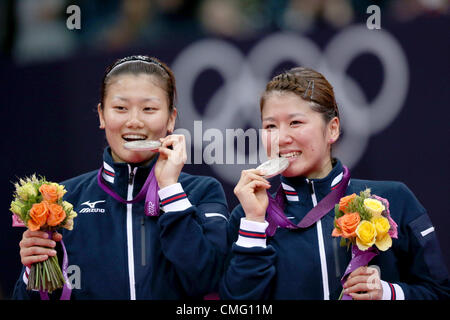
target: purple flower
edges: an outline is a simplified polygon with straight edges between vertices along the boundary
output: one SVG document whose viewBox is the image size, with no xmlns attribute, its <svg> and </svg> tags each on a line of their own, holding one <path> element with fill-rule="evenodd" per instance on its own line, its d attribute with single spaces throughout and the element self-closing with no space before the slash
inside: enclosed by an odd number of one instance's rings
<svg viewBox="0 0 450 320">
<path fill-rule="evenodd" d="M 386 209 L 385 208 L 386 217 L 388 220 L 391 227 L 388 233 L 391 238 L 395 238 L 396 239 L 398 238 L 397 225 L 395 221 L 391 218 L 389 208 L 389 203 L 387 199 L 380 197 L 376 195 L 372 195 L 371 197 L 378 200 L 382 202 Z"/>
</svg>

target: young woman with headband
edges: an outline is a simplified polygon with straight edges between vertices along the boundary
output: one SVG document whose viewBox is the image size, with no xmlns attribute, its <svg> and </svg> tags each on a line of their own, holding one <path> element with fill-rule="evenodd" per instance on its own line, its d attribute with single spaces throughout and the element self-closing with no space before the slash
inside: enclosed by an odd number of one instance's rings
<svg viewBox="0 0 450 320">
<path fill-rule="evenodd" d="M 175 105 L 176 89 L 174 75 L 168 66 L 155 58 L 144 56 L 132 56 L 118 60 L 107 69 L 103 80 L 98 111 L 101 129 L 105 130 L 108 145 L 104 151 L 102 168 L 62 182 L 68 192 L 64 199 L 73 204 L 78 216 L 74 221 L 73 230 L 54 235 L 53 239 L 47 239 L 44 232 L 25 231 L 20 246 L 21 261 L 25 267 L 15 287 L 13 298 L 20 299 L 39 298 L 39 293 L 26 290 L 28 267 L 33 263 L 44 260 L 56 254 L 55 245 L 63 237 L 67 249 L 68 263 L 79 270 L 79 277 L 70 295 L 72 299 L 202 299 L 206 294 L 216 291 L 226 250 L 226 227 L 228 215 L 227 204 L 222 186 L 214 178 L 192 175 L 181 172 L 186 159 L 186 148 L 184 136 L 173 134 L 177 112 Z M 161 145 L 152 150 L 127 149 L 126 144 L 133 141 L 160 141 Z M 50 293 L 50 299 L 60 299 L 61 292 Z"/>
</svg>

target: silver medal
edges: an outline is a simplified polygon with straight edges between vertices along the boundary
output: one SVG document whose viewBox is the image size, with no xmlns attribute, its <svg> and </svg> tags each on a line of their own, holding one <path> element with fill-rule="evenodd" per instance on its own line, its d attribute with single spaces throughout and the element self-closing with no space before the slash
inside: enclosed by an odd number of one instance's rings
<svg viewBox="0 0 450 320">
<path fill-rule="evenodd" d="M 161 142 L 153 140 L 136 140 L 138 141 L 133 141 L 124 143 L 124 147 L 131 150 L 139 151 L 143 151 L 156 150 L 161 146 Z"/>
<path fill-rule="evenodd" d="M 256 168 L 257 169 L 261 170 L 263 173 L 263 177 L 267 179 L 277 175 L 281 173 L 285 170 L 286 170 L 289 165 L 289 160 L 285 158 L 281 157 L 277 158 L 271 159 L 263 163 Z"/>
</svg>

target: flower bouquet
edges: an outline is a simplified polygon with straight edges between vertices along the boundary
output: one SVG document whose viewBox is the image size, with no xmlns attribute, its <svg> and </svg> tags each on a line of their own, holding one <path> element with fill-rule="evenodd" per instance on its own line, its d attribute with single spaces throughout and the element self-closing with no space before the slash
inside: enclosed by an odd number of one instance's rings
<svg viewBox="0 0 450 320">
<path fill-rule="evenodd" d="M 14 199 L 11 203 L 10 210 L 13 214 L 13 226 L 24 226 L 33 232 L 38 230 L 48 232 L 50 239 L 52 232 L 60 228 L 65 228 L 72 231 L 73 225 L 73 219 L 78 215 L 73 209 L 73 205 L 62 199 L 66 191 L 63 185 L 47 181 L 44 177 L 38 178 L 34 175 L 30 178 L 21 179 L 15 185 Z M 51 256 L 47 260 L 32 264 L 30 268 L 27 289 L 50 293 L 55 290 L 63 287 L 67 279 L 65 278 L 59 265 L 57 256 Z"/>
<path fill-rule="evenodd" d="M 352 246 L 352 258 L 341 280 L 342 285 L 344 283 L 347 276 L 357 268 L 368 264 L 372 258 L 378 254 L 378 250 L 385 251 L 389 249 L 392 245 L 392 238 L 397 238 L 397 225 L 390 215 L 388 200 L 375 195 L 371 195 L 371 190 L 367 189 L 360 192 L 359 196 L 354 193 L 348 196 L 341 198 L 339 202 L 335 207 L 335 212 L 334 229 L 332 233 L 332 237 L 341 237 L 341 246 Z M 342 298 L 346 300 L 352 298 L 345 294 Z"/>
</svg>

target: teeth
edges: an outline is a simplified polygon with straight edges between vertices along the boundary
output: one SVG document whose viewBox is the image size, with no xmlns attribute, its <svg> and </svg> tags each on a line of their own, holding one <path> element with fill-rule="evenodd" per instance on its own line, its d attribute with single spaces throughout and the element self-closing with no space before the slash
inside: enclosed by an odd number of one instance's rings
<svg viewBox="0 0 450 320">
<path fill-rule="evenodd" d="M 289 152 L 291 153 L 281 154 L 280 155 L 280 156 L 286 158 L 293 157 L 301 155 L 301 152 Z"/>
<path fill-rule="evenodd" d="M 126 139 L 141 140 L 145 140 L 147 137 L 143 135 L 124 135 L 123 138 Z"/>
</svg>

